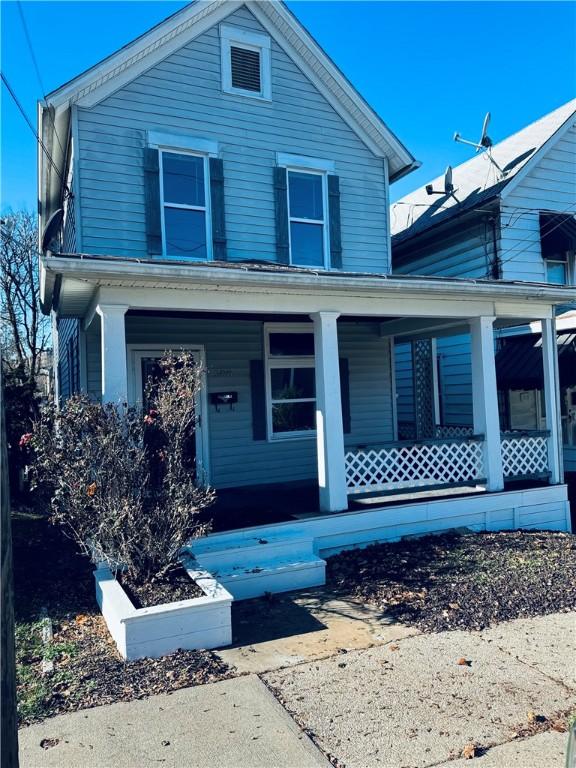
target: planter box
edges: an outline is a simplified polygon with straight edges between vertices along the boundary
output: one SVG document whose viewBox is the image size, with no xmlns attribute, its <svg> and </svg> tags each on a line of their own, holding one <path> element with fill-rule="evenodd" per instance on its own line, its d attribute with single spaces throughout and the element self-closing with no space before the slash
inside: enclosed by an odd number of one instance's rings
<svg viewBox="0 0 576 768">
<path fill-rule="evenodd" d="M 122 656 L 128 660 L 146 657 L 159 657 L 178 650 L 209 649 L 229 645 L 232 641 L 231 616 L 232 595 L 219 584 L 209 573 L 186 566 L 189 574 L 202 590 L 205 596 L 144 608 L 135 608 L 128 596 L 107 566 L 99 566 L 94 573 L 96 588 L 96 598 L 109 630 Z"/>
</svg>

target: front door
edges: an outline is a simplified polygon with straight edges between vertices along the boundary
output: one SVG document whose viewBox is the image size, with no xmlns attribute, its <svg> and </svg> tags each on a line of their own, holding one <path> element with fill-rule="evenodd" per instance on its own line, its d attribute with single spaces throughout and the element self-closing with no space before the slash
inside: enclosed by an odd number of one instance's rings
<svg viewBox="0 0 576 768">
<path fill-rule="evenodd" d="M 130 404 L 147 408 L 145 386 L 147 381 L 151 380 L 153 384 L 161 379 L 163 373 L 159 363 L 161 358 L 166 354 L 167 350 L 158 348 L 139 346 L 129 346 L 129 382 Z M 197 422 L 193 447 L 196 463 L 198 480 L 205 485 L 209 483 L 207 432 L 205 420 L 206 408 L 206 389 L 204 380 L 201 392 L 195 403 Z M 205 369 L 205 359 L 203 347 L 185 348 L 193 354 L 195 360 Z"/>
</svg>

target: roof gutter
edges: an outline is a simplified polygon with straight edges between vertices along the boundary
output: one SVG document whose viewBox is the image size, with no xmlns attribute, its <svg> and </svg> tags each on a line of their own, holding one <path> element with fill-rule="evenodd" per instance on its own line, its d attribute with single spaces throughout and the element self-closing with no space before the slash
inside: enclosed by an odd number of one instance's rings
<svg viewBox="0 0 576 768">
<path fill-rule="evenodd" d="M 136 279 L 145 283 L 163 281 L 181 289 L 184 279 L 191 285 L 263 289 L 281 287 L 283 291 L 313 290 L 376 292 L 439 295 L 453 295 L 461 299 L 465 296 L 478 296 L 496 299 L 508 299 L 520 300 L 533 299 L 555 305 L 576 301 L 576 289 L 555 287 L 543 284 L 509 283 L 414 276 L 395 276 L 360 274 L 350 274 L 346 275 L 314 272 L 264 272 L 253 271 L 246 267 L 233 268 L 128 262 L 99 259 L 69 258 L 46 256 L 42 260 L 45 273 L 90 282 L 128 279 L 133 283 Z M 48 296 L 43 299 L 48 304 Z M 46 280 L 46 285 L 53 281 Z"/>
</svg>

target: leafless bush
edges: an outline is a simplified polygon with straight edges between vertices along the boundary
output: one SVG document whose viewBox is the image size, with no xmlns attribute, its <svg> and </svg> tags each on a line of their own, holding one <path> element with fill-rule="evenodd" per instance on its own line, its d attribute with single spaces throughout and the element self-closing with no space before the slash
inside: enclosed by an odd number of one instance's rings
<svg viewBox="0 0 576 768">
<path fill-rule="evenodd" d="M 198 513 L 214 501 L 214 493 L 197 478 L 194 450 L 195 402 L 201 388 L 201 371 L 188 352 L 161 359 L 163 375 L 157 383 L 149 381 L 146 387 L 147 410 L 91 402 L 84 394 L 71 397 L 58 413 L 52 405 L 45 407 L 31 434 L 23 436 L 21 443 L 31 449 L 36 483 L 49 489 L 53 521 L 62 525 L 79 546 L 96 561 L 106 561 L 114 570 L 123 564 L 131 578 L 140 583 L 159 578 L 177 562 L 179 552 L 185 543 L 206 531 L 206 524 L 199 524 Z"/>
</svg>

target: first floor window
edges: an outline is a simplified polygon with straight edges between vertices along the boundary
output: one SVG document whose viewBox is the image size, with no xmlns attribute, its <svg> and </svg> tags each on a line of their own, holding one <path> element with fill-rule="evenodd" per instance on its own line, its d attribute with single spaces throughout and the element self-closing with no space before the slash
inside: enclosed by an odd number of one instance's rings
<svg viewBox="0 0 576 768">
<path fill-rule="evenodd" d="M 307 436 L 314 432 L 316 425 L 316 403 L 314 349 L 314 333 L 307 331 L 266 331 L 266 350 L 269 436 L 273 438 Z"/>
<path fill-rule="evenodd" d="M 176 258 L 192 258 L 202 260 L 208 259 L 207 236 L 207 176 L 207 160 L 206 156 L 190 153 L 162 151 L 160 155 L 161 169 L 161 188 L 163 215 L 164 249 L 166 255 Z"/>
</svg>

